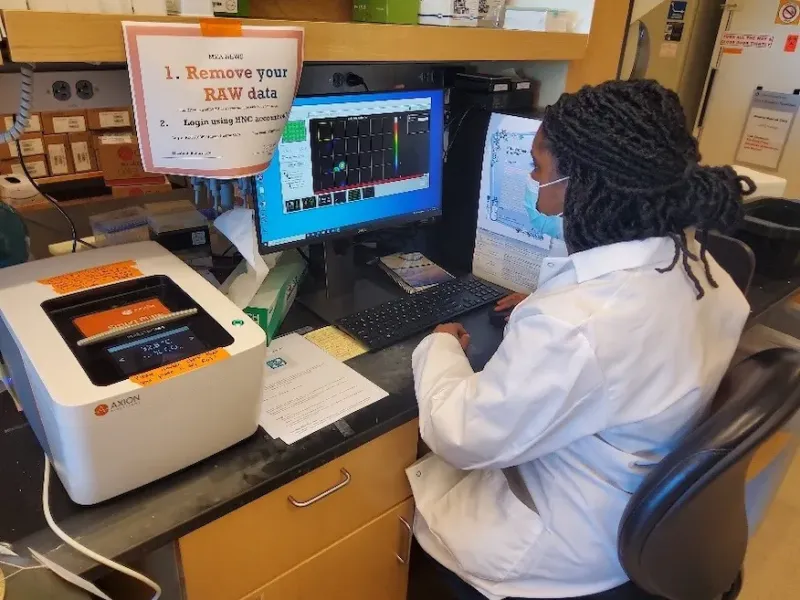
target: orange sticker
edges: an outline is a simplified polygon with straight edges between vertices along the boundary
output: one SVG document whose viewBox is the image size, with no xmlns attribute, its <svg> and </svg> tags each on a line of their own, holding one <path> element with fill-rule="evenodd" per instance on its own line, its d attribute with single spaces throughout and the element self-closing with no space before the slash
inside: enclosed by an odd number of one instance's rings
<svg viewBox="0 0 800 600">
<path fill-rule="evenodd" d="M 730 54 L 739 55 L 743 54 L 743 49 L 741 48 L 723 48 L 723 53 L 726 54 Z"/>
<path fill-rule="evenodd" d="M 200 20 L 201 35 L 205 37 L 242 37 L 242 21 L 226 18 L 207 18 Z"/>
<path fill-rule="evenodd" d="M 146 300 L 107 310 L 82 316 L 73 320 L 74 325 L 87 337 L 103 333 L 116 328 L 142 323 L 157 316 L 171 314 L 170 310 L 156 297 Z"/>
<path fill-rule="evenodd" d="M 228 352 L 220 347 L 182 360 L 177 362 L 135 375 L 129 378 L 133 382 L 143 386 L 151 385 L 200 368 L 225 359 L 230 356 Z"/>
<path fill-rule="evenodd" d="M 134 260 L 127 260 L 64 274 L 37 281 L 42 284 L 51 286 L 56 293 L 65 294 L 97 286 L 142 276 L 142 272 L 137 268 Z"/>
</svg>

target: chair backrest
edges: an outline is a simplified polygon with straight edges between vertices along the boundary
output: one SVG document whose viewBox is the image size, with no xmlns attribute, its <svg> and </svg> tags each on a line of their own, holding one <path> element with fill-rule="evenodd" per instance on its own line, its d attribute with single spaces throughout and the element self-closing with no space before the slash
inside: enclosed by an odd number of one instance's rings
<svg viewBox="0 0 800 600">
<path fill-rule="evenodd" d="M 800 352 L 783 348 L 775 348 L 755 354 L 730 369 L 723 380 L 714 403 L 718 408 L 653 469 L 629 502 L 620 526 L 618 545 L 621 564 L 634 584 L 648 593 L 671 600 L 713 600 L 728 590 L 736 579 L 744 560 L 748 536 L 745 503 L 746 471 L 755 449 L 783 426 L 800 409 Z"/>
<path fill-rule="evenodd" d="M 746 294 L 752 279 L 755 268 L 755 256 L 751 248 L 740 240 L 710 231 L 707 240 L 707 249 L 717 262 L 731 277 L 740 290 Z"/>
</svg>

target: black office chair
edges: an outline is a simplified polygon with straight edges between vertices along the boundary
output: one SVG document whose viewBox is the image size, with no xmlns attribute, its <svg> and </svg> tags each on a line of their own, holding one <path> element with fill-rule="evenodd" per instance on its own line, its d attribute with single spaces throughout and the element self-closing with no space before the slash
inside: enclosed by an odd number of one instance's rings
<svg viewBox="0 0 800 600">
<path fill-rule="evenodd" d="M 740 240 L 714 232 L 709 232 L 707 243 L 707 249 L 717 262 L 730 276 L 743 293 L 746 294 L 752 279 L 755 268 L 755 256 L 751 248 Z"/>
<path fill-rule="evenodd" d="M 746 471 L 755 449 L 787 423 L 800 407 L 800 351 L 777 348 L 755 354 L 729 370 L 715 399 L 712 414 L 649 474 L 629 503 L 621 523 L 618 544 L 620 560 L 632 583 L 641 590 L 638 598 L 665 598 L 669 600 L 734 600 L 741 589 L 741 572 L 748 540 L 745 500 Z"/>
</svg>

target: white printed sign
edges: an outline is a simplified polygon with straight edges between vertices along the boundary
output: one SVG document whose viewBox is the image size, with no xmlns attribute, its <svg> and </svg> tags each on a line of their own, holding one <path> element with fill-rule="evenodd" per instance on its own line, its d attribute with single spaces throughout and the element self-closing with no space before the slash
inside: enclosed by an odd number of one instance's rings
<svg viewBox="0 0 800 600">
<path fill-rule="evenodd" d="M 736 156 L 736 162 L 774 169 L 778 168 L 784 147 L 800 104 L 800 95 L 760 90 L 755 90 Z"/>
<path fill-rule="evenodd" d="M 772 48 L 774 41 L 774 36 L 767 34 L 733 33 L 729 31 L 723 34 L 720 44 L 722 48 Z"/>
<path fill-rule="evenodd" d="M 302 28 L 245 26 L 221 18 L 193 24 L 123 22 L 135 116 L 143 165 L 147 172 L 223 178 L 231 178 L 258 174 L 266 169 L 280 140 L 296 92 L 303 61 L 303 32 Z"/>
</svg>

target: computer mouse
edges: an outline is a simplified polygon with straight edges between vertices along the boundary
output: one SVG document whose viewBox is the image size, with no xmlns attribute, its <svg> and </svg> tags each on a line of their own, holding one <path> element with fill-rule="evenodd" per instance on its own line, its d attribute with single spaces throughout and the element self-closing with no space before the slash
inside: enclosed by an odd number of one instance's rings
<svg viewBox="0 0 800 600">
<path fill-rule="evenodd" d="M 499 311 L 495 311 L 495 306 L 493 303 L 489 308 L 489 320 L 491 325 L 498 328 L 504 328 L 507 322 L 507 319 L 511 314 L 513 310 L 513 307 L 505 310 Z"/>
</svg>

